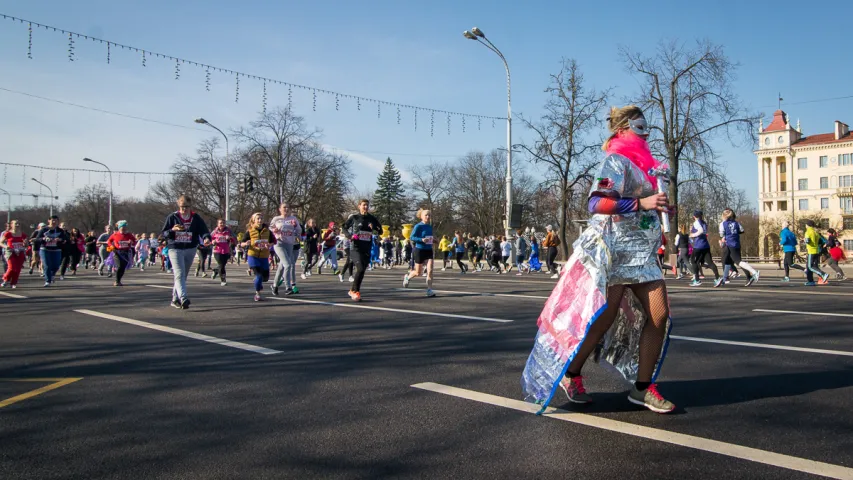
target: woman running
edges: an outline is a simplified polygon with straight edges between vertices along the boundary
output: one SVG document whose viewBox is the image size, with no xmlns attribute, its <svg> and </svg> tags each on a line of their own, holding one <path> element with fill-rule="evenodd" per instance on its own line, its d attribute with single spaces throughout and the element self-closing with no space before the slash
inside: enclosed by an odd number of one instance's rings
<svg viewBox="0 0 853 480">
<path fill-rule="evenodd" d="M 503 266 L 506 273 L 509 273 L 512 267 L 510 264 L 510 260 L 512 253 L 512 244 L 506 236 L 502 236 L 500 245 L 501 247 L 501 262 Z"/>
<path fill-rule="evenodd" d="M 152 232 L 148 237 L 149 241 L 149 254 L 148 258 L 149 262 L 149 266 L 156 266 L 157 255 L 158 251 L 159 243 L 156 233 Z"/>
<path fill-rule="evenodd" d="M 206 265 L 209 260 L 210 255 L 211 257 L 212 248 L 203 244 L 199 244 L 197 248 L 198 260 L 195 276 L 198 277 L 201 272 L 203 278 L 207 278 Z"/>
<path fill-rule="evenodd" d="M 84 239 L 86 247 L 85 254 L 85 269 L 90 269 L 88 268 L 96 269 L 98 264 L 97 249 L 96 240 L 97 242 L 97 237 L 94 236 L 94 231 L 89 231 Z"/>
<path fill-rule="evenodd" d="M 182 194 L 177 200 L 178 210 L 167 217 L 162 230 L 162 234 L 166 242 L 168 261 L 174 275 L 174 282 L 171 305 L 179 309 L 188 309 L 190 305 L 186 283 L 187 278 L 196 254 L 196 248 L 201 243 L 210 244 L 209 231 L 207 225 L 201 217 L 190 209 L 192 200 L 190 196 Z"/>
<path fill-rule="evenodd" d="M 318 245 L 321 235 L 321 230 L 317 227 L 314 218 L 309 218 L 306 223 L 305 234 L 305 249 L 306 261 L 301 278 L 306 280 L 306 277 L 311 276 L 311 271 L 319 259 L 319 254 Z"/>
<path fill-rule="evenodd" d="M 452 267 L 452 262 L 451 258 L 452 254 L 452 249 L 450 245 L 450 241 L 445 234 L 443 235 L 439 243 L 439 251 L 441 252 L 443 263 L 442 271 L 446 270 L 448 266 L 448 263 L 451 263 L 451 269 Z"/>
<path fill-rule="evenodd" d="M 433 233 L 431 223 L 430 225 L 431 214 L 429 210 L 419 209 L 417 213 L 417 218 L 421 219 L 421 222 L 414 226 L 410 235 L 410 239 L 414 242 L 414 248 L 413 253 L 415 268 L 411 271 L 404 274 L 403 287 L 408 288 L 411 278 L 418 278 L 422 273 L 424 265 L 426 269 L 426 283 L 427 287 L 426 294 L 427 298 L 436 296 L 432 289 L 433 281 L 434 258 L 433 247 Z"/>
<path fill-rule="evenodd" d="M 503 250 L 501 244 L 501 236 L 491 236 L 491 264 L 498 274 L 502 274 L 502 267 Z"/>
<path fill-rule="evenodd" d="M 20 231 L 18 220 L 12 220 L 9 224 L 9 228 L 0 235 L 0 244 L 3 244 L 7 267 L 2 279 L 1 287 L 11 286 L 13 289 L 17 288 L 18 280 L 26 258 L 26 254 L 28 239 L 27 235 Z"/>
<path fill-rule="evenodd" d="M 270 269 L 269 264 L 270 248 L 276 241 L 275 237 L 268 226 L 264 222 L 263 214 L 259 212 L 255 212 L 252 216 L 244 236 L 245 240 L 243 245 L 247 252 L 247 260 L 249 267 L 255 272 L 254 285 L 255 291 L 254 302 L 262 301 L 261 293 L 263 290 L 263 283 L 269 280 L 269 275 Z"/>
<path fill-rule="evenodd" d="M 69 241 L 65 231 L 58 227 L 58 217 L 55 215 L 49 218 L 47 226 L 43 228 L 36 233 L 36 238 L 41 244 L 41 248 L 40 252 L 42 259 L 45 282 L 45 288 L 54 283 L 54 278 L 60 267 L 63 245 Z"/>
<path fill-rule="evenodd" d="M 76 277 L 77 268 L 81 261 L 83 252 L 85 251 L 85 238 L 77 228 L 72 228 L 68 234 L 69 240 L 67 244 L 67 248 L 63 248 L 64 256 L 62 263 L 60 273 L 60 279 L 63 279 L 70 266 L 71 275 Z"/>
<path fill-rule="evenodd" d="M 112 233 L 111 232 L 111 225 L 106 225 L 103 234 L 100 234 L 96 242 L 99 250 L 100 262 L 100 266 L 98 270 L 99 276 L 103 276 L 103 271 L 105 266 L 107 267 L 108 277 L 112 277 L 113 273 L 113 269 L 111 266 L 107 266 L 105 261 L 108 255 L 107 248 L 107 242 Z"/>
<path fill-rule="evenodd" d="M 710 248 L 707 233 L 707 224 L 704 220 L 704 216 L 702 211 L 698 210 L 693 213 L 694 222 L 689 236 L 693 241 L 693 252 L 691 256 L 691 264 L 693 272 L 693 279 L 689 285 L 693 287 L 700 286 L 701 282 L 699 278 L 700 263 L 713 271 L 716 283 L 720 277 L 719 272 L 711 257 Z"/>
<path fill-rule="evenodd" d="M 759 280 L 760 273 L 753 268 L 750 264 L 742 260 L 740 236 L 744 231 L 742 225 L 736 221 L 736 216 L 733 210 L 726 208 L 722 214 L 722 221 L 719 227 L 719 233 L 724 244 L 723 255 L 723 275 L 715 283 L 714 287 L 720 287 L 729 277 L 729 270 L 734 266 L 740 266 L 746 272 L 747 280 L 746 285 L 747 287 Z"/>
<path fill-rule="evenodd" d="M 334 275 L 338 275 L 337 246 L 338 231 L 334 222 L 330 222 L 325 232 L 322 237 L 321 250 L 322 248 L 322 258 L 318 271 L 318 275 L 322 274 L 322 268 L 327 262 L 331 267 Z M 390 261 L 390 256 L 386 254 L 386 259 Z"/>
<path fill-rule="evenodd" d="M 277 238 L 273 249 L 280 259 L 271 288 L 274 295 L 278 296 L 280 284 L 285 283 L 285 295 L 298 293 L 298 289 L 295 285 L 295 271 L 298 252 L 294 249 L 294 245 L 299 243 L 302 227 L 297 217 L 291 214 L 288 203 L 281 203 L 279 209 L 280 215 L 274 217 L 270 222 L 270 229 Z"/>
<path fill-rule="evenodd" d="M 213 279 L 220 278 L 220 286 L 227 286 L 226 275 L 226 265 L 230 259 L 232 246 L 236 243 L 236 238 L 228 226 L 226 226 L 224 219 L 217 220 L 217 227 L 211 232 L 210 236 L 213 247 L 213 253 L 217 266 L 213 273 Z"/>
<path fill-rule="evenodd" d="M 349 282 L 353 282 L 353 263 L 351 259 L 351 241 L 344 236 L 342 236 L 341 245 L 345 260 L 343 269 L 339 272 L 338 276 L 341 283 L 342 283 L 347 272 L 349 270 L 349 276 L 348 278 Z"/>
<path fill-rule="evenodd" d="M 137 260 L 135 266 L 137 266 L 141 269 L 139 270 L 144 272 L 145 267 L 148 262 L 151 241 L 147 237 L 147 233 L 141 233 L 136 245 Z"/>
<path fill-rule="evenodd" d="M 369 200 L 361 199 L 358 206 L 359 213 L 350 215 L 343 226 L 343 233 L 352 243 L 351 257 L 355 268 L 354 280 L 349 293 L 350 298 L 357 302 L 361 301 L 360 289 L 369 260 L 373 243 L 372 236 L 381 232 L 381 224 L 376 217 L 369 213 Z"/>
<path fill-rule="evenodd" d="M 545 409 L 560 385 L 572 403 L 589 403 L 592 399 L 584 388 L 581 370 L 590 354 L 598 349 L 598 357 L 614 366 L 633 386 L 628 396 L 630 402 L 660 413 L 671 412 L 676 407 L 660 394 L 655 383 L 664 359 L 669 335 L 669 301 L 665 283 L 656 258 L 661 236 L 661 225 L 658 213 L 669 209 L 667 194 L 657 192 L 657 179 L 649 170 L 660 165 L 652 156 L 646 141 L 649 129 L 641 110 L 635 105 L 612 110 L 607 123 L 613 135 L 604 143 L 605 157 L 599 167 L 590 193 L 588 207 L 592 215 L 588 227 L 574 244 L 574 251 L 557 285 L 539 318 L 539 332 L 522 377 L 526 400 L 540 404 Z"/>
<path fill-rule="evenodd" d="M 118 231 L 109 237 L 108 242 L 108 250 L 111 250 L 116 266 L 116 279 L 114 283 L 116 287 L 123 286 L 121 281 L 127 268 L 133 264 L 133 253 L 137 242 L 135 236 L 129 232 L 127 228 L 128 222 L 125 220 L 121 220 L 116 223 Z"/>
<path fill-rule="evenodd" d="M 681 226 L 679 229 L 675 239 L 675 247 L 677 250 L 677 264 L 678 274 L 676 278 L 680 279 L 687 275 L 687 272 L 689 268 L 689 240 L 685 226 Z"/>
<path fill-rule="evenodd" d="M 837 280 L 842 280 L 845 278 L 843 270 L 839 266 L 835 255 L 832 254 L 832 249 L 841 247 L 838 239 L 836 230 L 831 228 L 827 230 L 828 234 L 828 237 L 821 251 L 821 255 L 824 255 L 826 259 L 826 264 L 835 271 Z"/>
<path fill-rule="evenodd" d="M 517 271 L 516 276 L 520 276 L 524 274 L 525 270 L 525 261 L 527 257 L 528 249 L 528 242 L 520 228 L 517 232 L 516 241 L 516 263 Z M 529 268 L 527 268 L 528 272 Z"/>
<path fill-rule="evenodd" d="M 531 250 L 530 258 L 528 264 L 528 274 L 541 271 L 542 265 L 540 259 L 540 253 L 539 242 L 535 235 L 531 234 L 530 238 Z"/>
<path fill-rule="evenodd" d="M 459 231 L 454 231 L 454 238 L 452 244 L 457 264 L 460 269 L 460 275 L 468 273 L 469 267 L 462 262 L 465 257 L 465 242 L 463 234 Z"/>
</svg>

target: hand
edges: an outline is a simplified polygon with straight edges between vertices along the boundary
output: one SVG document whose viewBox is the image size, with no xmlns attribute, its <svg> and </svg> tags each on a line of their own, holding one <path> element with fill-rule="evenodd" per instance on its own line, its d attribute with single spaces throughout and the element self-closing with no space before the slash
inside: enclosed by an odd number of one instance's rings
<svg viewBox="0 0 853 480">
<path fill-rule="evenodd" d="M 185 228 L 181 225 L 175 225 L 174 227 L 173 225 L 172 231 L 183 231 L 184 229 Z"/>
<path fill-rule="evenodd" d="M 640 210 L 644 210 L 665 211 L 669 207 L 668 202 L 668 198 L 666 193 L 659 193 L 640 199 L 639 204 Z"/>
</svg>

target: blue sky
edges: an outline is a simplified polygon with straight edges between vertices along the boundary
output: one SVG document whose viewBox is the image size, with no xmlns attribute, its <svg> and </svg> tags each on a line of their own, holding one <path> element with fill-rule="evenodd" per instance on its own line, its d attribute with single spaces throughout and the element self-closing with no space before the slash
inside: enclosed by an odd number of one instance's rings
<svg viewBox="0 0 853 480">
<path fill-rule="evenodd" d="M 621 44 L 650 54 L 660 40 L 706 38 L 724 45 L 729 56 L 741 64 L 735 88 L 746 104 L 770 117 L 780 90 L 792 120 L 800 119 L 806 134 L 830 132 L 833 120 L 853 121 L 853 99 L 797 104 L 804 101 L 850 95 L 853 72 L 845 41 L 853 6 L 840 2 L 830 10 L 813 8 L 800 2 L 551 2 L 537 1 L 329 2 L 223 1 L 73 2 L 0 0 L 0 12 L 98 37 L 217 66 L 314 87 L 419 106 L 497 116 L 505 115 L 505 84 L 502 64 L 490 51 L 462 37 L 461 31 L 478 25 L 505 53 L 513 73 L 513 112 L 537 117 L 546 98 L 543 90 L 562 57 L 577 58 L 591 87 L 616 89 L 612 104 L 635 92 L 638 85 L 618 61 L 617 49 Z M 0 90 L 0 156 L 4 161 L 47 166 L 83 166 L 82 156 L 106 162 L 115 170 L 166 172 L 179 153 L 192 153 L 200 140 L 214 136 L 191 122 L 201 115 L 224 130 L 250 122 L 261 108 L 261 83 L 241 79 L 239 103 L 235 103 L 235 78 L 214 72 L 210 93 L 205 90 L 204 71 L 185 65 L 176 81 L 174 63 L 149 57 L 144 68 L 139 54 L 113 49 L 109 66 L 104 45 L 77 40 L 75 62 L 68 62 L 66 37 L 39 29 L 33 33 L 33 60 L 27 58 L 27 26 L 0 20 L 0 88 L 182 125 L 186 128 L 153 124 L 70 107 Z M 394 109 L 385 108 L 378 119 L 373 105 L 357 110 L 354 102 L 343 100 L 338 111 L 333 98 L 320 96 L 314 112 L 310 93 L 294 91 L 294 109 L 324 131 L 323 143 L 351 152 L 357 189 L 371 188 L 387 152 L 409 154 L 392 156 L 403 170 L 415 164 L 505 145 L 504 124 L 485 122 L 480 131 L 469 121 L 463 134 L 457 117 L 448 136 L 444 118 L 436 117 L 434 137 L 429 135 L 429 117 L 420 115 L 416 133 L 410 113 L 405 112 L 398 126 Z M 722 139 L 716 143 L 735 183 L 754 198 L 757 190 L 757 165 L 750 147 L 732 148 Z M 53 187 L 58 182 L 55 173 L 9 168 L 0 172 L 0 187 L 14 192 L 38 190 L 38 186 L 25 179 L 35 175 Z M 122 177 L 119 194 L 143 196 L 149 179 Z M 83 184 L 104 178 L 60 176 L 58 194 L 64 197 Z M 287 89 L 269 85 L 268 105 L 286 105 Z M 516 121 L 513 143 L 531 138 Z M 531 168 L 519 162 L 517 169 Z"/>
</svg>

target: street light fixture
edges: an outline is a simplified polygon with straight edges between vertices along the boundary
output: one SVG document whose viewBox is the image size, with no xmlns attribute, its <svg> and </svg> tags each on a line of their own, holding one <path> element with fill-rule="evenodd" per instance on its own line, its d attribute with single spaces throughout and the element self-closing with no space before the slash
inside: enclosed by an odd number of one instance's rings
<svg viewBox="0 0 853 480">
<path fill-rule="evenodd" d="M 93 160 L 89 158 L 83 158 L 83 162 L 89 162 L 97 164 L 102 166 L 109 172 L 110 186 L 109 194 L 109 198 L 108 217 L 109 215 L 108 223 L 112 228 L 113 224 L 113 217 L 112 213 L 113 207 L 113 182 L 111 169 L 106 165 L 98 161 Z"/>
<path fill-rule="evenodd" d="M 512 152 L 513 146 L 511 140 L 511 125 L 512 121 L 511 108 L 511 81 L 510 70 L 506 59 L 500 50 L 487 38 L 483 31 L 477 27 L 473 27 L 470 31 L 467 30 L 463 32 L 463 36 L 468 39 L 477 41 L 496 54 L 502 61 L 506 69 L 507 92 L 507 157 L 506 188 L 506 207 L 505 212 L 506 218 L 505 235 L 509 239 L 512 234 L 510 227 L 510 221 L 512 210 Z"/>
<path fill-rule="evenodd" d="M 54 198 L 58 198 L 59 197 L 54 197 L 54 195 L 51 188 L 45 184 L 34 178 L 30 179 L 35 182 L 48 189 L 48 192 L 49 190 L 51 196 L 50 211 L 49 215 L 52 217 L 53 215 L 53 202 Z"/>
<path fill-rule="evenodd" d="M 11 220 L 11 194 L 7 191 L 3 189 L 0 189 L 0 192 L 5 193 L 7 196 L 8 203 L 7 218 L 7 222 L 8 224 Z"/>
<path fill-rule="evenodd" d="M 220 133 L 225 140 L 226 155 L 225 182 L 225 218 L 226 224 L 230 221 L 230 166 L 229 143 L 227 135 L 221 130 L 203 118 L 198 118 L 193 121 L 199 124 L 207 125 Z"/>
</svg>

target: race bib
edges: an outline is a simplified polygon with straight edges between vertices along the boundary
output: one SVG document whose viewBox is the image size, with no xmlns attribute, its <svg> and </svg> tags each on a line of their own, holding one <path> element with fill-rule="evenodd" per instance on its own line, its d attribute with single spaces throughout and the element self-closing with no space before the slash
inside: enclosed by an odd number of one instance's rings
<svg viewBox="0 0 853 480">
<path fill-rule="evenodd" d="M 260 239 L 255 241 L 255 244 L 256 248 L 261 249 L 269 249 L 270 244 L 268 240 Z"/>
<path fill-rule="evenodd" d="M 192 233 L 185 231 L 179 231 L 175 233 L 175 243 L 192 243 Z"/>
<path fill-rule="evenodd" d="M 428 236 L 423 238 L 423 243 L 428 245 L 432 245 L 433 243 L 433 238 L 432 236 Z"/>
<path fill-rule="evenodd" d="M 21 242 L 13 242 L 11 248 L 14 254 L 15 253 L 20 253 L 24 251 L 25 249 L 24 244 Z"/>
<path fill-rule="evenodd" d="M 372 232 L 368 231 L 360 231 L 358 234 L 354 235 L 354 239 L 364 241 L 368 241 L 372 240 Z"/>
<path fill-rule="evenodd" d="M 44 243 L 44 245 L 49 247 L 53 247 L 57 246 L 58 240 L 55 238 L 46 237 Z"/>
<path fill-rule="evenodd" d="M 128 249 L 130 246 L 130 241 L 122 240 L 123 241 L 119 241 L 119 248 L 122 249 Z"/>
</svg>

